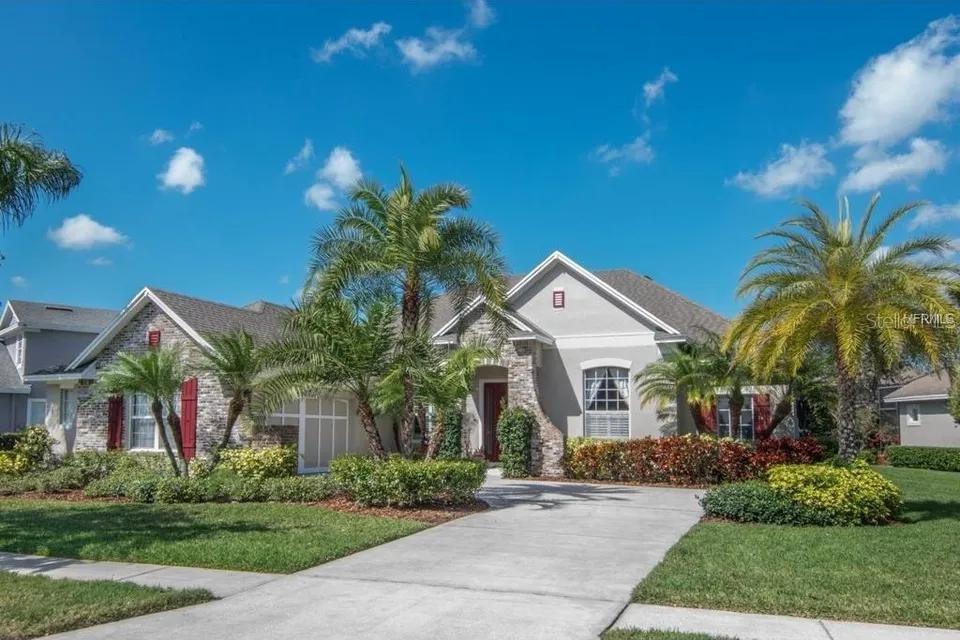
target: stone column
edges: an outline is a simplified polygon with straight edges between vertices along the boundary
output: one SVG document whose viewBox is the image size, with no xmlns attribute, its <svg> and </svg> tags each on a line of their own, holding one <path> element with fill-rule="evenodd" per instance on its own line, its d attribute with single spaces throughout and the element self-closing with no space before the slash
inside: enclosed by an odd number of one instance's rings
<svg viewBox="0 0 960 640">
<path fill-rule="evenodd" d="M 511 341 L 503 347 L 503 361 L 508 370 L 508 405 L 516 407 L 521 407 L 531 412 L 535 417 L 538 427 L 531 436 L 531 474 L 548 477 L 563 477 L 564 434 L 552 423 L 543 410 L 540 402 L 536 360 L 537 344 L 535 340 Z"/>
</svg>

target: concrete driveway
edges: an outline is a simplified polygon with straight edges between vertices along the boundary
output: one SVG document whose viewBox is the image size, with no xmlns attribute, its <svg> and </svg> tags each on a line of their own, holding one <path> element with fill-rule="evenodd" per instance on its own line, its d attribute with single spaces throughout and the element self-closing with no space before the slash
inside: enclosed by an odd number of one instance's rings
<svg viewBox="0 0 960 640">
<path fill-rule="evenodd" d="M 595 639 L 616 617 L 627 603 L 632 589 L 702 515 L 692 490 L 502 480 L 492 474 L 483 495 L 495 508 L 247 590 L 219 601 L 59 635 L 65 638 L 129 639 L 149 637 L 194 637 L 206 640 L 233 640 L 270 638 L 377 639 Z"/>
</svg>

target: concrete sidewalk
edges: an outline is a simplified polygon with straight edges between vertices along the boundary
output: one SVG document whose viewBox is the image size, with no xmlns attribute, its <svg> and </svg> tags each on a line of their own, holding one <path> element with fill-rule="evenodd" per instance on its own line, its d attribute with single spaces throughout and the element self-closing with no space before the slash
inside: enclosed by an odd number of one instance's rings
<svg viewBox="0 0 960 640">
<path fill-rule="evenodd" d="M 619 629 L 629 629 L 677 631 L 691 633 L 702 633 L 745 640 L 960 640 L 960 631 L 931 628 L 812 619 L 792 617 L 640 604 L 630 604 L 612 627 Z"/>
<path fill-rule="evenodd" d="M 219 599 L 255 588 L 283 576 L 272 574 L 134 563 L 77 560 L 0 552 L 0 570 L 25 575 L 41 575 L 58 579 L 66 578 L 77 580 L 111 580 L 129 582 L 141 585 L 183 589 L 190 588 L 206 589 Z"/>
</svg>

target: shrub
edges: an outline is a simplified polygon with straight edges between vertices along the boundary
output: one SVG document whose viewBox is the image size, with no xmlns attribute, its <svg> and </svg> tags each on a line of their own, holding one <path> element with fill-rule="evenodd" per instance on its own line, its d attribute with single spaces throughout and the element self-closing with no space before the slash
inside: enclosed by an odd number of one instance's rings
<svg viewBox="0 0 960 640">
<path fill-rule="evenodd" d="M 56 442 L 49 434 L 44 426 L 31 426 L 16 434 L 12 440 L 13 444 L 9 450 L 0 452 L 0 475 L 10 475 L 27 473 L 41 468 L 52 460 L 52 445 Z"/>
<path fill-rule="evenodd" d="M 451 459 L 460 458 L 462 447 L 462 413 L 458 410 L 448 410 L 444 415 L 444 424 L 443 439 L 439 447 L 438 454 L 438 458 Z"/>
<path fill-rule="evenodd" d="M 782 494 L 774 490 L 768 483 L 757 479 L 743 482 L 725 484 L 709 489 L 700 500 L 706 515 L 742 522 L 790 525 L 828 525 L 835 524 L 829 513 L 794 502 Z"/>
<path fill-rule="evenodd" d="M 91 481 L 84 489 L 84 495 L 90 497 L 108 497 L 113 498 L 124 497 L 143 502 L 153 502 L 153 490 L 158 482 L 166 476 L 145 470 L 119 469 L 101 478 Z"/>
<path fill-rule="evenodd" d="M 407 506 L 436 502 L 456 503 L 468 501 L 474 497 L 485 480 L 486 468 L 484 462 L 472 460 L 411 460 L 396 456 L 380 461 L 358 455 L 348 455 L 336 458 L 331 462 L 330 469 L 332 477 L 337 486 L 348 494 L 352 500 L 364 505 L 388 506 Z"/>
<path fill-rule="evenodd" d="M 824 460 L 827 454 L 826 450 L 822 443 L 813 437 L 807 436 L 799 438 L 773 438 L 757 442 L 754 454 L 754 463 L 759 471 L 764 471 L 773 466 L 785 464 L 811 464 Z"/>
<path fill-rule="evenodd" d="M 887 459 L 891 466 L 916 468 L 955 472 L 960 471 L 960 448 L 909 446 L 889 446 L 886 451 Z"/>
<path fill-rule="evenodd" d="M 864 447 L 869 450 L 879 453 L 884 453 L 889 446 L 901 444 L 898 432 L 882 429 L 875 429 L 868 432 L 864 439 Z"/>
<path fill-rule="evenodd" d="M 212 459 L 204 457 L 198 457 L 189 461 L 189 476 L 193 478 L 206 478 L 211 475 L 215 467 Z"/>
<path fill-rule="evenodd" d="M 292 446 L 273 446 L 261 448 L 243 448 L 223 450 L 220 454 L 220 460 L 224 467 L 243 477 L 261 479 L 293 476 L 296 472 L 297 464 L 297 455 L 296 448 Z"/>
<path fill-rule="evenodd" d="M 83 488 L 86 483 L 85 479 L 81 471 L 75 468 L 67 467 L 60 467 L 53 470 L 38 472 L 28 475 L 32 476 L 33 489 L 32 490 L 45 493 L 57 493 L 75 490 Z"/>
<path fill-rule="evenodd" d="M 11 451 L 16 443 L 20 438 L 22 434 L 19 432 L 8 432 L 4 433 L 0 433 L 0 451 Z"/>
<path fill-rule="evenodd" d="M 829 465 L 788 465 L 773 467 L 768 472 L 768 480 L 772 489 L 794 502 L 809 508 L 829 514 L 835 524 L 878 524 L 891 520 L 902 505 L 902 495 L 898 487 L 870 468 L 863 461 L 855 461 L 847 467 L 837 467 Z"/>
<path fill-rule="evenodd" d="M 328 476 L 294 476 L 296 477 L 270 479 L 264 482 L 267 500 L 275 502 L 317 502 L 330 497 L 336 493 L 336 487 L 334 481 Z"/>
<path fill-rule="evenodd" d="M 502 411 L 497 423 L 497 436 L 500 446 L 500 464 L 504 478 L 527 477 L 530 472 L 530 434 L 536 426 L 535 418 L 529 411 L 518 407 L 509 407 Z"/>
</svg>

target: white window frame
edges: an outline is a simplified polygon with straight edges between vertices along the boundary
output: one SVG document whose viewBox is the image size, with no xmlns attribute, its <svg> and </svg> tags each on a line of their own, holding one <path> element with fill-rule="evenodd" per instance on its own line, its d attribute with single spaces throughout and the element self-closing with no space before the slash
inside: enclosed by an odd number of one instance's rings
<svg viewBox="0 0 960 640">
<path fill-rule="evenodd" d="M 22 335 L 17 338 L 15 348 L 15 362 L 18 367 L 22 367 L 23 366 L 25 351 L 25 337 L 26 336 Z"/>
<path fill-rule="evenodd" d="M 906 404 L 906 410 L 905 417 L 907 426 L 918 426 L 922 425 L 922 413 L 920 409 L 920 405 L 915 403 Z M 911 414 L 916 413 L 916 418 Z"/>
<path fill-rule="evenodd" d="M 284 407 L 269 417 L 281 420 L 280 425 L 296 424 L 298 429 L 298 473 L 310 473 L 325 472 L 329 468 L 325 466 L 309 467 L 305 465 L 305 450 L 306 438 L 305 430 L 307 418 L 315 418 L 319 421 L 323 419 L 331 419 L 334 423 L 331 432 L 331 451 L 334 457 L 341 455 L 336 452 L 336 442 L 337 426 L 343 427 L 345 434 L 344 454 L 350 452 L 350 427 L 351 403 L 349 399 L 332 395 L 320 396 L 308 398 L 318 402 L 318 413 L 306 413 L 306 398 L 299 399 L 297 413 L 287 412 Z M 331 400 L 332 414 L 323 414 L 323 401 L 325 397 Z M 342 407 L 342 415 L 338 415 L 338 406 Z"/>
<path fill-rule="evenodd" d="M 582 367 L 583 421 L 583 434 L 587 437 L 618 439 L 630 438 L 632 432 L 632 418 L 630 408 L 630 393 L 629 389 L 630 373 L 629 367 L 620 366 L 616 364 L 605 364 L 597 366 Z M 614 369 L 625 372 L 625 378 L 605 376 L 600 379 L 613 380 L 625 379 L 627 391 L 625 396 L 617 400 L 626 404 L 626 409 L 588 409 L 589 396 L 588 379 L 591 373 L 600 369 Z M 591 415 L 596 416 L 610 417 L 625 416 L 627 420 L 627 431 L 625 435 L 595 435 L 588 433 L 588 420 Z"/>
<path fill-rule="evenodd" d="M 28 398 L 27 417 L 27 425 L 46 425 L 47 402 L 46 399 L 40 398 Z M 31 416 L 34 416 L 35 411 L 32 407 L 38 404 L 43 407 L 40 411 L 41 417 L 40 421 L 31 420 Z"/>
<path fill-rule="evenodd" d="M 66 431 L 71 430 L 75 423 L 78 404 L 77 390 L 72 389 L 61 389 L 59 397 L 59 421 L 62 428 Z M 73 408 L 72 413 L 68 413 L 66 409 L 72 397 L 73 401 Z"/>
<path fill-rule="evenodd" d="M 164 450 L 160 436 L 159 429 L 150 409 L 150 398 L 144 394 L 136 394 L 124 394 L 123 431 L 124 448 L 130 451 L 156 452 Z M 132 422 L 135 418 L 141 420 L 149 419 L 154 424 L 154 442 L 153 447 L 131 447 L 132 427 Z M 146 398 L 147 414 L 140 416 L 133 416 L 133 401 L 134 395 L 139 395 Z M 177 446 L 172 434 L 168 433 L 170 444 L 176 454 Z M 174 397 L 174 406 L 180 406 L 180 393 Z M 163 407 L 163 414 L 165 418 L 168 413 L 167 407 Z"/>
<path fill-rule="evenodd" d="M 744 406 L 741 412 L 741 419 L 738 431 L 742 432 L 743 426 L 749 426 L 751 429 L 751 438 L 738 438 L 742 440 L 755 441 L 756 416 L 755 407 L 755 394 L 744 394 L 745 401 Z M 725 436 L 720 435 L 721 418 L 721 414 L 727 414 L 727 423 L 730 424 L 729 409 L 729 404 L 727 409 L 720 409 L 719 397 L 725 397 L 729 403 L 729 396 L 722 395 L 717 398 L 717 434 L 721 437 L 733 437 L 732 431 Z M 745 411 L 750 411 L 751 420 L 749 424 L 745 424 L 743 421 Z"/>
</svg>

